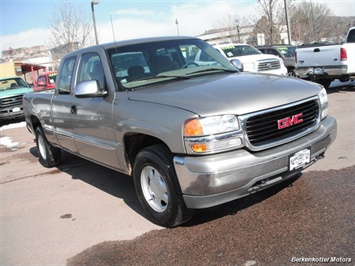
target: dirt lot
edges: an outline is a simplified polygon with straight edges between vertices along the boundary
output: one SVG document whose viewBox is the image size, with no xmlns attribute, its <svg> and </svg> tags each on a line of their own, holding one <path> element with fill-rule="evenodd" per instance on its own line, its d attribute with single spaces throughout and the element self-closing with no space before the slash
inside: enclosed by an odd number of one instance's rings
<svg viewBox="0 0 355 266">
<path fill-rule="evenodd" d="M 47 169 L 38 164 L 37 152 L 32 137 L 22 123 L 2 127 L 0 143 L 1 243 L 0 265 L 7 265 L 54 265 L 77 264 L 96 265 L 141 265 L 195 264 L 216 265 L 224 264 L 243 265 L 292 265 L 292 259 L 319 258 L 351 259 L 354 264 L 355 236 L 355 181 L 355 86 L 333 87 L 329 92 L 330 114 L 336 117 L 338 122 L 338 138 L 326 154 L 326 158 L 306 170 L 303 175 L 289 182 L 247 198 L 241 199 L 208 211 L 201 212 L 185 225 L 174 229 L 163 229 L 151 223 L 146 219 L 135 195 L 132 180 L 128 177 L 65 153 L 63 163 L 59 168 Z"/>
</svg>

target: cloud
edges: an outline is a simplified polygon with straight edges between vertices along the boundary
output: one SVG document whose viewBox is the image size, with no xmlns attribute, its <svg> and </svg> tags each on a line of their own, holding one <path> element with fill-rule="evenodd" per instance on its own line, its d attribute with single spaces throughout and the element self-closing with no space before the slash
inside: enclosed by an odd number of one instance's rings
<svg viewBox="0 0 355 266">
<path fill-rule="evenodd" d="M 113 11 L 110 15 L 111 19 L 103 23 L 97 23 L 98 34 L 100 43 L 110 42 L 114 41 L 114 34 L 116 41 L 135 38 L 158 36 L 166 36 L 177 35 L 178 28 L 180 35 L 195 36 L 201 35 L 207 30 L 212 29 L 217 22 L 228 16 L 233 15 L 241 17 L 247 14 L 250 9 L 251 3 L 247 4 L 233 1 L 229 2 L 220 1 L 212 2 L 191 1 L 189 2 L 182 2 L 182 4 L 174 4 L 167 10 L 154 12 L 152 9 L 124 9 Z M 50 28 L 39 28 L 12 35 L 2 36 L 2 45 L 1 50 L 8 50 L 8 48 L 31 47 L 37 45 L 49 45 Z M 175 24 L 177 19 L 178 25 Z M 113 25 L 114 31 L 112 30 Z"/>
<path fill-rule="evenodd" d="M 1 36 L 2 41 L 1 42 L 1 51 L 4 50 L 8 50 L 9 48 L 10 47 L 15 48 L 26 47 L 30 47 L 39 45 L 43 45 L 48 46 L 49 42 L 50 30 L 49 28 L 35 28 L 37 29 L 33 29 L 21 32 L 17 34 L 16 34 Z"/>
<path fill-rule="evenodd" d="M 114 12 L 113 12 L 110 14 L 116 15 L 120 15 L 137 16 L 152 16 L 154 15 L 154 11 L 148 10 L 129 9 L 123 9 L 125 10 L 118 10 Z"/>
<path fill-rule="evenodd" d="M 353 0 L 349 1 L 342 1 L 341 3 L 334 1 L 328 2 L 324 2 L 334 14 L 334 15 L 339 16 L 355 16 L 355 1 Z"/>
</svg>

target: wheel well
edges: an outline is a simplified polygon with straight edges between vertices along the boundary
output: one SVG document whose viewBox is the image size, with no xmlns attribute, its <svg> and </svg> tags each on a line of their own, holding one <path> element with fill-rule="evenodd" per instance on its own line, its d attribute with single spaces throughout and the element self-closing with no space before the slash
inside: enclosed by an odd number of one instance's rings
<svg viewBox="0 0 355 266">
<path fill-rule="evenodd" d="M 32 115 L 31 118 L 31 122 L 33 131 L 35 132 L 37 127 L 41 125 L 39 119 L 35 116 Z"/>
<path fill-rule="evenodd" d="M 141 150 L 149 146 L 156 144 L 162 144 L 166 145 L 164 142 L 157 138 L 147 135 L 143 134 L 131 133 L 132 134 L 127 134 L 124 138 L 125 153 L 126 159 L 130 169 L 133 169 L 134 162 L 137 155 Z"/>
</svg>

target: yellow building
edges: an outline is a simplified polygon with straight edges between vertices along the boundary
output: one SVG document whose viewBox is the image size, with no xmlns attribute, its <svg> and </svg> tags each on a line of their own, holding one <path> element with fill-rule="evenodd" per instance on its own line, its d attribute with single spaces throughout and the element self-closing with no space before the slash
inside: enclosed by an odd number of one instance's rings
<svg viewBox="0 0 355 266">
<path fill-rule="evenodd" d="M 34 64 L 24 63 L 20 61 L 9 61 L 11 62 L 1 63 L 0 66 L 0 78 L 18 76 L 24 78 L 29 84 L 33 84 L 36 80 L 37 76 L 42 72 L 46 71 L 46 67 L 44 66 L 36 65 Z"/>
</svg>

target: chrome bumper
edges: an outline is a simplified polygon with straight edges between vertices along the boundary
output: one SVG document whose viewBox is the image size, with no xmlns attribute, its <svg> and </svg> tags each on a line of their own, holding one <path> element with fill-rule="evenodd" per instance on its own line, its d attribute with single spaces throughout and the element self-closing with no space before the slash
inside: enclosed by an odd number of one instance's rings
<svg viewBox="0 0 355 266">
<path fill-rule="evenodd" d="M 347 70 L 347 65 L 338 65 L 340 66 L 335 66 L 305 67 L 297 67 L 295 70 L 296 74 L 301 78 L 309 78 L 311 77 L 315 78 L 319 78 L 330 77 L 328 78 L 335 77 L 339 77 L 343 75 L 347 75 L 348 69 Z"/>
<path fill-rule="evenodd" d="M 244 149 L 220 154 L 205 156 L 188 157 L 174 156 L 174 164 L 184 199 L 187 207 L 193 209 L 198 209 L 212 207 L 253 193 L 281 182 L 294 175 L 314 163 L 318 157 L 322 156 L 328 147 L 336 139 L 337 127 L 336 121 L 333 117 L 328 117 L 321 122 L 317 130 L 293 142 L 260 152 L 252 153 Z M 289 157 L 299 151 L 309 147 L 311 151 L 311 162 L 303 167 L 293 171 L 289 171 Z"/>
</svg>

